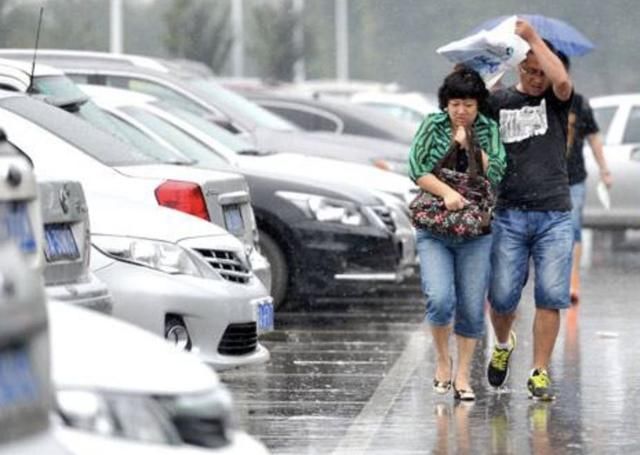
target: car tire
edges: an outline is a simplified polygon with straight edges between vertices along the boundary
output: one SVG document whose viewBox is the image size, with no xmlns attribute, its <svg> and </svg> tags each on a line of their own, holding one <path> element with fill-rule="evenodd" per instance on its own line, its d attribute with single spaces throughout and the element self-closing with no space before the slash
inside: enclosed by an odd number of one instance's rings
<svg viewBox="0 0 640 455">
<path fill-rule="evenodd" d="M 289 268 L 284 253 L 275 240 L 268 234 L 263 231 L 259 231 L 259 243 L 262 254 L 266 257 L 270 264 L 271 268 L 271 292 L 274 302 L 274 307 L 278 308 L 284 303 L 287 296 L 289 277 Z"/>
</svg>

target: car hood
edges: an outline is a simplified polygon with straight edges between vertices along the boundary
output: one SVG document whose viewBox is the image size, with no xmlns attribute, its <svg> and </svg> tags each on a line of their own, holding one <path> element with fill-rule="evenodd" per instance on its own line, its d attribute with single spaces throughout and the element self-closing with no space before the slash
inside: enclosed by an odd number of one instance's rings
<svg viewBox="0 0 640 455">
<path fill-rule="evenodd" d="M 338 134 L 314 132 L 285 131 L 271 130 L 262 128 L 255 131 L 255 138 L 256 144 L 260 149 L 284 152 L 317 154 L 321 156 L 330 156 L 334 158 L 343 157 L 350 157 L 350 160 L 356 160 L 363 163 L 370 164 L 376 159 L 385 158 L 401 161 L 407 160 L 409 151 L 406 145 L 380 139 Z"/>
<path fill-rule="evenodd" d="M 301 176 L 311 181 L 327 187 L 327 183 L 342 183 L 366 189 L 372 189 L 395 195 L 404 199 L 406 194 L 410 193 L 414 186 L 410 179 L 395 173 L 378 169 L 374 167 L 360 164 L 310 156 L 294 153 L 276 153 L 259 157 L 239 156 L 239 164 L 241 168 L 270 171 L 276 174 L 284 174 L 292 176 Z"/>
<path fill-rule="evenodd" d="M 252 186 L 252 196 L 254 191 L 268 190 L 285 191 L 295 191 L 354 202 L 365 206 L 380 205 L 381 201 L 373 195 L 371 191 L 349 183 L 333 181 L 329 184 L 315 177 L 311 178 L 304 175 L 299 172 L 287 172 L 280 163 L 267 156 L 259 156 L 257 157 L 240 157 L 240 170 Z M 266 186 L 254 187 L 258 180 L 262 181 Z M 299 155 L 289 154 L 282 155 L 292 155 L 294 162 Z"/>
<path fill-rule="evenodd" d="M 86 194 L 90 209 L 91 225 L 91 234 L 96 235 L 109 235 L 135 237 L 175 242 L 189 238 L 209 236 L 230 236 L 228 232 L 208 221 L 171 209 L 159 206 L 154 206 L 98 193 L 88 192 Z"/>
<path fill-rule="evenodd" d="M 57 389 L 67 388 L 96 390 L 140 394 L 171 395 L 209 391 L 220 383 L 213 371 L 190 354 L 179 351 L 157 336 L 122 321 L 60 302 L 53 301 L 47 304 L 50 327 L 52 366 L 52 378 Z"/>
</svg>

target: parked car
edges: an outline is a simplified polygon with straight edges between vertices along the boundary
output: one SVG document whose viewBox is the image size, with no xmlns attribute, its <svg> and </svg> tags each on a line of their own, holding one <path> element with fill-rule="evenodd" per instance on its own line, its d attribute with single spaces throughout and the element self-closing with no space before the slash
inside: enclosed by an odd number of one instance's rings
<svg viewBox="0 0 640 455">
<path fill-rule="evenodd" d="M 155 336 L 123 322 L 59 302 L 49 302 L 48 309 L 51 327 L 52 373 L 56 391 L 56 437 L 76 455 L 146 454 L 161 455 L 239 455 L 250 454 L 263 455 L 268 453 L 263 445 L 235 426 L 232 397 L 213 371 L 190 354 L 179 351 Z"/>
<path fill-rule="evenodd" d="M 0 87 L 24 93 L 29 89 L 31 94 L 93 123 L 109 129 L 109 133 L 126 142 L 134 148 L 143 149 L 148 158 L 140 162 L 141 154 L 129 153 L 131 166 L 123 166 L 113 162 L 119 151 L 114 150 L 105 154 L 99 153 L 95 158 L 131 177 L 142 179 L 156 177 L 157 187 L 140 193 L 146 195 L 149 202 L 175 208 L 209 220 L 229 230 L 246 244 L 254 270 L 268 290 L 270 283 L 270 270 L 268 264 L 255 248 L 257 232 L 251 207 L 247 184 L 239 175 L 226 172 L 211 173 L 193 172 L 181 165 L 188 164 L 184 157 L 174 153 L 168 153 L 161 147 L 143 138 L 131 138 L 118 131 L 118 125 L 91 103 L 72 81 L 59 70 L 40 64 L 36 64 L 33 76 L 31 64 L 15 60 L 0 59 Z M 111 147 L 115 149 L 126 149 L 124 145 L 112 141 Z M 155 165 L 159 160 L 175 166 Z M 125 185 L 122 190 L 130 195 L 132 191 Z M 84 181 L 85 185 L 98 183 Z M 167 160 L 168 155 L 173 161 Z"/>
<path fill-rule="evenodd" d="M 354 136 L 329 134 L 319 135 L 302 132 L 292 124 L 217 84 L 214 78 L 202 76 L 201 72 L 192 70 L 186 64 L 182 70 L 161 60 L 144 57 L 93 52 L 71 51 L 39 50 L 39 61 L 61 69 L 77 82 L 95 85 L 106 85 L 149 94 L 176 105 L 190 110 L 250 140 L 259 150 L 285 152 L 324 157 L 345 161 L 351 161 L 371 166 L 382 161 L 390 161 L 388 168 L 393 169 L 399 164 L 405 166 L 408 153 L 405 146 L 389 142 L 370 139 L 365 143 L 362 139 Z M 0 50 L 0 56 L 30 60 L 33 53 L 26 50 Z"/>
<path fill-rule="evenodd" d="M 415 129 L 410 125 L 387 114 L 346 102 L 319 100 L 284 94 L 240 92 L 250 100 L 295 124 L 305 131 L 355 135 L 408 144 L 412 142 Z"/>
<path fill-rule="evenodd" d="M 438 101 L 435 96 L 430 97 L 424 94 L 417 92 L 389 93 L 385 92 L 373 92 L 369 91 L 356 93 L 351 96 L 349 101 L 353 103 L 369 107 L 389 114 L 412 125 L 414 131 L 427 114 L 439 111 Z"/>
<path fill-rule="evenodd" d="M 273 280 L 272 291 L 276 305 L 293 296 L 339 295 L 345 292 L 361 292 L 375 284 L 400 281 L 412 273 L 415 260 L 415 243 L 412 230 L 402 208 L 389 209 L 378 199 L 354 187 L 338 182 L 331 184 L 331 189 L 312 177 L 302 178 L 285 163 L 271 164 L 272 155 L 264 156 L 256 152 L 239 138 L 187 111 L 176 112 L 175 108 L 153 104 L 154 99 L 148 96 L 105 87 L 81 86 L 115 118 L 158 142 L 174 148 L 195 161 L 194 165 L 213 168 L 235 162 L 250 184 L 260 235 L 261 248 L 271 263 Z M 387 197 L 401 205 L 399 198 Z"/>
<path fill-rule="evenodd" d="M 113 310 L 113 299 L 106 285 L 90 271 L 90 253 L 91 249 L 89 212 L 82 187 L 77 181 L 42 181 L 38 182 L 40 203 L 44 228 L 44 243 L 43 247 L 45 262 L 43 273 L 48 298 L 81 306 L 110 315 Z"/>
<path fill-rule="evenodd" d="M 31 455 L 36 453 L 62 455 L 67 453 L 53 437 L 50 427 L 49 416 L 53 405 L 49 355 L 48 321 L 45 308 L 45 298 L 41 268 L 43 261 L 39 249 L 42 245 L 42 225 L 36 221 L 40 219 L 35 180 L 28 162 L 6 146 L 4 141 L 0 147 L 0 261 L 0 452 L 10 454 Z"/>
<path fill-rule="evenodd" d="M 636 229 L 640 228 L 640 200 L 637 196 L 637 184 L 640 180 L 640 94 L 622 94 L 592 98 L 590 102 L 604 141 L 604 152 L 608 167 L 613 177 L 613 184 L 609 191 L 610 209 L 604 208 L 597 195 L 597 188 L 599 181 L 599 170 L 587 143 L 584 153 L 588 175 L 587 180 L 587 192 L 584 213 L 584 227 L 622 229 L 631 228 Z"/>
<path fill-rule="evenodd" d="M 76 147 L 94 151 L 102 133 L 83 121 L 57 108 L 21 95 L 5 93 L 5 97 L 0 99 L 0 123 L 15 133 L 9 140 L 33 160 L 37 174 L 47 177 L 74 176 L 95 179 L 101 186 L 89 185 L 87 197 L 92 219 L 91 233 L 94 250 L 91 258 L 93 270 L 109 287 L 114 297 L 114 316 L 128 320 L 155 333 L 168 338 L 184 349 L 190 349 L 217 368 L 223 368 L 267 361 L 269 353 L 257 340 L 258 330 L 271 330 L 273 320 L 272 303 L 267 291 L 252 272 L 246 250 L 239 240 L 213 224 L 180 212 L 152 205 L 122 193 L 128 179 L 105 167 L 96 166 L 92 159 Z M 108 149 L 113 138 L 106 136 L 104 147 Z M 124 149 L 119 148 L 125 161 Z"/>
</svg>

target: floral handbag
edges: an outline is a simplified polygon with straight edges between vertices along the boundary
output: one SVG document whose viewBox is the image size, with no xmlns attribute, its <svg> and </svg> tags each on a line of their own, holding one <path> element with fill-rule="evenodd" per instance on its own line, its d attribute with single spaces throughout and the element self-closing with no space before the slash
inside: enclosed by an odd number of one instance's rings
<svg viewBox="0 0 640 455">
<path fill-rule="evenodd" d="M 446 155 L 437 163 L 432 172 L 439 180 L 448 185 L 470 202 L 463 209 L 451 211 L 446 208 L 443 198 L 421 191 L 410 204 L 411 217 L 414 227 L 427 229 L 437 234 L 465 238 L 470 238 L 490 233 L 492 215 L 496 200 L 495 193 L 483 170 L 481 151 L 473 137 L 468 133 L 471 151 L 463 149 L 453 142 Z M 465 171 L 456 170 L 466 167 Z"/>
</svg>

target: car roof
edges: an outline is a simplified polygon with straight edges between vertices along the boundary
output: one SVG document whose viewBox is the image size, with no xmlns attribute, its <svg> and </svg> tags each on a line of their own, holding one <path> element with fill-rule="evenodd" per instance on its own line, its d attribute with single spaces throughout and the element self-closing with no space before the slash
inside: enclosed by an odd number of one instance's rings
<svg viewBox="0 0 640 455">
<path fill-rule="evenodd" d="M 618 105 L 631 103 L 634 104 L 640 104 L 640 93 L 627 93 L 625 94 L 617 94 L 602 96 L 593 97 L 589 100 L 592 107 L 600 107 Z"/>
</svg>

